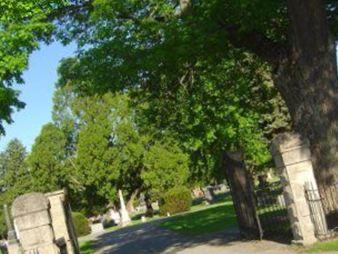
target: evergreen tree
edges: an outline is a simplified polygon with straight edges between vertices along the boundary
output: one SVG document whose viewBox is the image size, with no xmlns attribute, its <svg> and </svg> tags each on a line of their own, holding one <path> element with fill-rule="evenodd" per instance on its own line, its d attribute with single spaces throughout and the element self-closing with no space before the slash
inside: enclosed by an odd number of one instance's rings
<svg viewBox="0 0 338 254">
<path fill-rule="evenodd" d="M 18 139 L 12 139 L 8 144 L 4 151 L 0 153 L 0 236 L 5 237 L 7 234 L 7 230 L 3 213 L 3 205 L 6 204 L 8 205 L 12 203 L 15 198 L 19 195 L 23 194 L 32 190 L 32 180 L 29 173 L 26 162 L 26 158 L 27 154 L 26 149 Z"/>
<path fill-rule="evenodd" d="M 32 183 L 29 170 L 26 163 L 26 159 L 27 153 L 26 149 L 18 139 L 12 139 L 8 144 L 5 150 L 0 155 L 1 182 L 1 191 L 4 195 L 7 202 L 11 202 L 15 197 L 24 193 L 31 190 L 31 185 Z"/>
<path fill-rule="evenodd" d="M 53 124 L 49 123 L 43 126 L 40 133 L 32 147 L 32 151 L 28 157 L 28 163 L 31 174 L 33 178 L 33 184 L 34 190 L 43 192 L 54 191 L 63 187 L 67 187 L 70 180 L 69 168 L 67 167 L 66 158 L 66 139 L 62 131 Z"/>
</svg>

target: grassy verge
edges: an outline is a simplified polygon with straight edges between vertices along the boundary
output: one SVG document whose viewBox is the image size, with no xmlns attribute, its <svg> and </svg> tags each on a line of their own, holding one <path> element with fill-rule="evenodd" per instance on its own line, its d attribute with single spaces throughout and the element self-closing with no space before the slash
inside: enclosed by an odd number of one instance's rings
<svg viewBox="0 0 338 254">
<path fill-rule="evenodd" d="M 217 196 L 217 202 L 212 205 L 207 205 L 201 200 L 195 200 L 194 205 L 192 206 L 190 211 L 179 214 L 173 216 L 167 220 L 161 223 L 162 227 L 181 233 L 191 235 L 198 235 L 220 231 L 236 227 L 237 223 L 235 213 L 230 195 L 226 193 Z M 137 214 L 132 217 L 132 222 L 130 226 L 136 225 L 142 223 L 141 218 L 142 214 Z M 163 218 L 157 214 L 152 218 L 147 218 L 147 222 L 148 222 Z M 108 232 L 116 230 L 120 228 L 119 226 L 114 226 L 106 229 Z"/>
<path fill-rule="evenodd" d="M 309 253 L 313 253 L 330 252 L 337 252 L 338 254 L 338 239 L 336 239 L 329 241 L 319 242 L 310 247 L 307 251 Z"/>
<path fill-rule="evenodd" d="M 92 241 L 84 241 L 79 243 L 80 247 L 80 253 L 83 254 L 93 254 Z"/>
<path fill-rule="evenodd" d="M 186 213 L 181 215 L 177 215 L 170 219 L 161 223 L 161 226 L 179 233 L 182 233 L 188 235 L 199 235 L 211 233 L 221 231 L 228 229 L 233 228 L 237 226 L 236 215 L 231 201 L 225 201 L 221 202 L 221 203 L 205 207 L 206 206 L 202 207 L 200 204 L 198 207 L 193 207 L 191 212 Z"/>
<path fill-rule="evenodd" d="M 143 223 L 141 219 L 141 216 L 139 215 L 135 215 L 137 216 L 134 216 L 130 219 L 132 220 L 129 226 L 132 226 L 137 225 Z M 104 229 L 108 232 L 110 232 L 120 229 L 121 227 L 117 225 Z M 158 215 L 155 215 L 155 216 L 151 218 L 147 218 L 146 222 L 148 222 L 156 220 L 162 218 Z"/>
</svg>

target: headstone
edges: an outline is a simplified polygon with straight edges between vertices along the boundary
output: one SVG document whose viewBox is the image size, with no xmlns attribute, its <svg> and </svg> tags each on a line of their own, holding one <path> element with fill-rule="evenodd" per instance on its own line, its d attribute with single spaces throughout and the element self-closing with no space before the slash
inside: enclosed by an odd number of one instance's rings
<svg viewBox="0 0 338 254">
<path fill-rule="evenodd" d="M 298 134 L 281 134 L 274 139 L 271 146 L 271 151 L 277 168 L 281 175 L 281 179 L 284 187 L 284 197 L 287 208 L 295 243 L 298 243 L 302 245 L 309 245 L 315 243 L 317 240 L 315 236 L 314 227 L 311 219 L 310 210 L 305 196 L 305 192 L 304 188 L 306 183 L 310 183 L 317 188 L 317 184 L 314 176 L 308 139 L 304 139 Z"/>
<path fill-rule="evenodd" d="M 120 211 L 120 215 L 121 219 L 120 222 L 120 226 L 124 227 L 125 226 L 131 223 L 131 219 L 130 218 L 127 210 L 125 204 L 121 189 L 118 191 L 120 202 L 120 207 L 121 205 Z"/>
<path fill-rule="evenodd" d="M 214 203 L 215 199 L 214 191 L 212 187 L 210 186 L 206 186 L 208 187 L 203 188 L 204 195 L 207 202 L 210 204 Z"/>
<path fill-rule="evenodd" d="M 109 213 L 110 217 L 114 222 L 114 223 L 118 225 L 118 223 L 119 225 L 121 220 L 120 216 L 120 213 L 114 209 L 110 209 Z"/>
<path fill-rule="evenodd" d="M 159 202 L 157 201 L 153 202 L 152 201 L 152 206 L 154 210 L 159 210 Z"/>
<path fill-rule="evenodd" d="M 195 198 L 200 198 L 204 196 L 203 190 L 199 187 L 195 188 L 192 190 L 192 191 Z"/>
<path fill-rule="evenodd" d="M 91 234 L 95 235 L 96 234 L 100 234 L 104 232 L 104 228 L 102 223 L 100 222 L 96 223 L 93 223 L 89 226 L 91 226 Z"/>
</svg>

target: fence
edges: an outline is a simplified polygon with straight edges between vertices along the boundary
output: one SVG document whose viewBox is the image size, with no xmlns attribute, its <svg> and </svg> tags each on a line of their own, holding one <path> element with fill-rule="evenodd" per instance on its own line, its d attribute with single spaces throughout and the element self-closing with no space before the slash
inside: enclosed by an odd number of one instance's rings
<svg viewBox="0 0 338 254">
<path fill-rule="evenodd" d="M 290 240 L 292 234 L 286 206 L 283 194 L 283 189 L 280 183 L 260 189 L 255 189 L 256 209 L 260 226 L 262 231 L 262 236 L 265 238 L 277 238 L 285 240 Z"/>
<path fill-rule="evenodd" d="M 320 192 L 319 190 L 309 183 L 305 184 L 305 192 L 309 207 L 310 208 L 311 218 L 314 225 L 316 237 L 320 239 L 324 239 L 329 238 L 333 236 L 337 233 L 338 225 L 338 188 L 337 184 L 328 187 L 324 192 Z"/>
<path fill-rule="evenodd" d="M 320 192 L 322 198 L 322 202 L 324 207 L 324 211 L 327 219 L 328 227 L 331 230 L 336 230 L 337 232 L 338 226 L 338 182 L 336 182 L 336 183 L 329 186 Z"/>
</svg>

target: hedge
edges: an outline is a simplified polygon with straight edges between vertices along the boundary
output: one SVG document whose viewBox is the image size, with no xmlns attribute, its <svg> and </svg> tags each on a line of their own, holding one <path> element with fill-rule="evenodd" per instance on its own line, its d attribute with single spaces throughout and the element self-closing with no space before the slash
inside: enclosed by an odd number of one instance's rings
<svg viewBox="0 0 338 254">
<path fill-rule="evenodd" d="M 176 187 L 169 190 L 168 191 L 168 192 L 163 195 L 162 203 L 160 207 L 160 211 L 161 215 L 165 215 L 168 213 L 173 214 L 182 212 L 190 210 L 192 203 L 192 198 L 191 193 L 189 189 L 185 187 Z"/>
<path fill-rule="evenodd" d="M 72 218 L 74 225 L 76 233 L 78 237 L 87 235 L 91 233 L 91 230 L 88 219 L 81 213 L 77 212 L 72 212 Z"/>
</svg>

